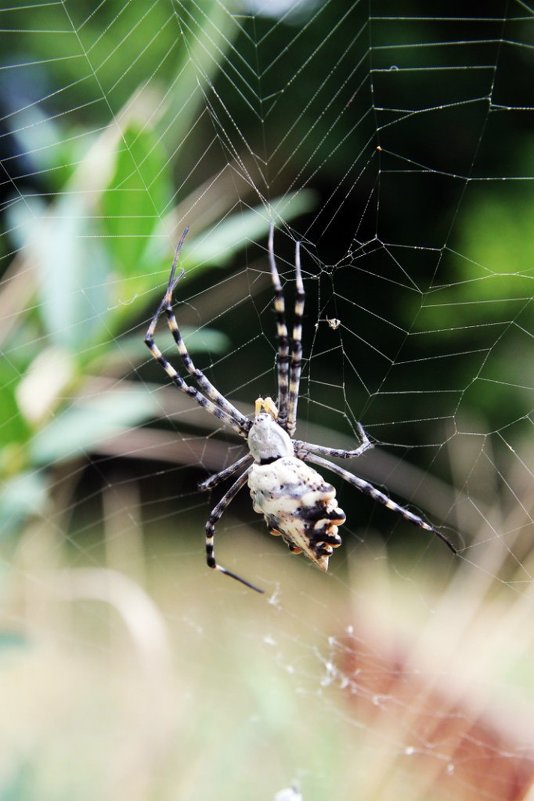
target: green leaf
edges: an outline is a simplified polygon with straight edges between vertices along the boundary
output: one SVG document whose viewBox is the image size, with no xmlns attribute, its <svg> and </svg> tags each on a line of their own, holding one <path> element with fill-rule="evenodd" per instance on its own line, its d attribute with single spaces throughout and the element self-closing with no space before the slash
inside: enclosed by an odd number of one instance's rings
<svg viewBox="0 0 534 801">
<path fill-rule="evenodd" d="M 228 217 L 206 232 L 201 238 L 193 239 L 183 247 L 187 263 L 224 266 L 241 249 L 252 242 L 266 236 L 272 220 L 262 205 Z M 279 219 L 290 220 L 312 209 L 317 201 L 317 194 L 310 190 L 303 190 L 274 200 L 270 205 L 270 212 L 275 222 Z"/>
<path fill-rule="evenodd" d="M 54 344 L 67 348 L 75 354 L 85 345 L 94 340 L 102 329 L 107 312 L 108 300 L 107 278 L 109 270 L 105 251 L 90 226 L 84 199 L 73 193 L 58 199 L 53 206 L 36 216 L 35 211 L 28 208 L 26 218 L 20 219 L 21 233 L 26 230 L 25 238 L 29 242 L 38 273 L 38 308 L 46 332 Z"/>
<path fill-rule="evenodd" d="M 11 472 L 9 463 L 13 456 L 13 451 L 7 451 L 7 446 L 16 443 L 20 444 L 26 441 L 29 435 L 29 429 L 21 414 L 16 398 L 16 393 L 22 377 L 20 372 L 17 368 L 9 359 L 5 358 L 0 364 L 0 407 L 2 411 L 0 423 L 0 441 L 3 447 L 0 453 L 0 472 Z"/>
<path fill-rule="evenodd" d="M 34 436 L 30 445 L 30 452 L 34 464 L 45 465 L 85 455 L 101 442 L 120 433 L 130 427 L 137 425 L 154 416 L 156 409 L 155 398 L 144 389 L 129 388 L 117 389 L 87 401 L 77 403 L 62 412 L 49 424 Z"/>
<path fill-rule="evenodd" d="M 102 197 L 103 224 L 108 237 L 108 244 L 121 277 L 127 279 L 135 276 L 141 269 L 141 258 L 151 234 L 169 208 L 172 196 L 172 188 L 166 152 L 149 128 L 142 129 L 137 125 L 131 125 L 124 133 L 116 154 L 115 166 L 112 177 Z"/>
<path fill-rule="evenodd" d="M 14 204 L 9 211 L 9 221 L 15 233 L 17 246 L 21 248 L 28 247 L 37 269 L 38 311 L 46 332 L 54 344 L 68 348 L 74 352 L 93 338 L 103 325 L 103 318 L 107 311 L 107 292 L 106 280 L 108 269 L 105 252 L 99 240 L 90 227 L 84 198 L 74 193 L 59 197 L 48 209 L 38 198 L 28 197 L 24 203 Z"/>
<path fill-rule="evenodd" d="M 514 186 L 514 191 L 502 196 L 505 193 L 486 194 L 473 201 L 462 231 L 462 251 L 467 257 L 462 263 L 463 278 L 467 280 L 474 278 L 492 278 L 501 280 L 493 280 L 488 288 L 482 287 L 487 297 L 501 297 L 502 290 L 506 292 L 509 278 L 524 278 L 529 281 L 533 278 L 532 266 L 534 262 L 534 239 L 532 235 L 532 222 L 534 214 L 534 203 L 530 195 L 522 191 L 517 191 Z"/>
</svg>

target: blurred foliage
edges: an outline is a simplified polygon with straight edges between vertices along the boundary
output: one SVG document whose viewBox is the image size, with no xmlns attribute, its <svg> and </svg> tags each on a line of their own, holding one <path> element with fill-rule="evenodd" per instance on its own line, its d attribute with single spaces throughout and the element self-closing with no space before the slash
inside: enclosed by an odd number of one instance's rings
<svg viewBox="0 0 534 801">
<path fill-rule="evenodd" d="M 375 22 L 388 5 L 375 3 L 371 20 L 361 5 L 304 3 L 279 21 L 259 14 L 232 16 L 233 5 L 216 2 L 151 3 L 149 7 L 111 2 L 97 6 L 85 0 L 66 12 L 63 4 L 36 6 L 21 25 L 21 9 L 4 10 L 4 25 L 18 34 L 6 38 L 3 58 L 21 66 L 9 72 L 1 98 L 12 183 L 24 194 L 24 204 L 7 201 L 9 236 L 3 236 L 6 308 L 12 316 L 10 289 L 25 284 L 24 300 L 2 334 L 6 358 L 0 367 L 4 446 L 0 460 L 1 475 L 15 482 L 4 487 L 5 507 L 12 510 L 23 479 L 41 509 L 46 481 L 43 467 L 85 454 L 112 432 L 145 423 L 154 415 L 154 399 L 131 386 L 104 399 L 82 399 L 84 380 L 107 370 L 118 376 L 131 372 L 145 356 L 141 335 L 129 332 L 155 300 L 185 219 L 220 168 L 221 150 L 226 164 L 246 164 L 236 142 L 255 163 L 254 207 L 244 189 L 215 195 L 210 210 L 196 222 L 182 254 L 186 275 L 201 276 L 206 267 L 226 266 L 240 249 L 265 236 L 268 222 L 263 201 L 264 162 L 283 198 L 274 201 L 265 189 L 273 217 L 288 221 L 315 208 L 315 197 L 306 190 L 283 196 L 288 185 L 317 187 L 322 194 L 316 215 L 307 219 L 309 241 L 317 242 L 322 284 L 330 283 L 331 297 L 320 307 L 308 298 L 309 319 L 341 316 L 335 306 L 343 295 L 371 314 L 356 314 L 357 305 L 346 311 L 355 351 L 341 328 L 335 340 L 358 368 L 344 376 L 338 399 L 356 414 L 373 398 L 370 422 L 427 419 L 426 396 L 390 391 L 384 384 L 385 362 L 403 364 L 403 375 L 396 387 L 434 387 L 439 394 L 444 373 L 438 358 L 423 369 L 414 356 L 440 355 L 453 348 L 464 357 L 448 364 L 447 377 L 468 410 L 485 412 L 490 429 L 505 425 L 530 409 L 524 392 L 509 393 L 526 369 L 511 358 L 531 325 L 532 199 L 521 182 L 504 181 L 505 192 L 475 190 L 474 180 L 463 198 L 450 180 L 429 205 L 420 185 L 405 186 L 391 153 L 405 154 L 436 180 L 454 164 L 460 176 L 527 175 L 532 164 L 520 115 L 508 128 L 508 147 L 502 148 L 499 130 L 487 131 L 488 105 L 462 105 L 462 96 L 485 97 L 487 75 L 477 68 L 443 81 L 439 91 L 452 104 L 446 114 L 415 115 L 403 125 L 390 125 L 382 109 L 395 107 L 396 90 L 405 92 L 419 108 L 431 107 L 436 89 L 433 69 L 450 64 L 450 48 L 397 48 L 393 71 L 387 43 L 448 39 L 442 20 L 398 18 Z M 410 280 L 420 292 L 383 291 L 389 277 L 386 248 L 356 255 L 345 271 L 335 255 L 345 253 L 357 224 L 359 246 L 378 237 L 410 245 Z M 467 20 L 487 11 L 471 1 L 456 21 L 458 35 L 469 32 L 472 63 L 497 60 L 496 45 L 487 56 L 491 20 L 475 29 Z M 340 387 L 339 358 L 324 358 L 324 372 L 313 388 L 322 423 L 335 427 L 340 418 L 328 409 L 340 405 L 331 387 Z M 501 58 L 495 102 L 518 92 L 513 77 L 524 56 L 519 46 Z M 191 348 L 221 353 L 228 347 L 230 329 L 204 332 L 204 343 L 188 339 Z M 311 326 L 305 335 L 307 352 L 329 353 L 333 332 Z M 417 261 L 416 247 L 423 241 L 438 250 L 445 239 L 447 246 L 439 258 Z M 380 219 L 375 216 L 376 146 L 380 131 Z M 324 64 L 331 64 L 336 91 L 324 97 Z M 404 366 L 398 331 L 408 332 L 411 348 Z M 288 133 L 269 151 L 268 142 L 282 120 Z M 477 363 L 466 358 L 476 347 L 489 356 Z M 216 129 L 216 154 L 205 144 Z M 417 65 L 407 84 L 402 68 Z M 472 154 L 483 129 L 485 147 Z M 354 189 L 358 158 L 366 158 Z M 13 244 L 21 251 L 8 267 Z M 364 31 L 370 36 L 371 52 L 361 39 Z M 258 327 L 251 315 L 239 324 Z M 304 65 L 298 76 L 291 71 L 295 63 Z M 331 265 L 336 263 L 335 284 L 330 280 Z M 416 362 L 416 382 L 407 364 Z M 417 444 L 413 430 L 405 438 Z"/>
<path fill-rule="evenodd" d="M 531 388 L 534 377 L 534 354 L 531 335 L 534 325 L 534 238 L 531 231 L 534 212 L 534 200 L 530 191 L 510 184 L 504 189 L 476 192 L 466 205 L 455 251 L 447 250 L 443 257 L 455 279 L 432 290 L 417 318 L 417 331 L 434 330 L 441 342 L 452 350 L 481 350 L 480 369 L 462 378 L 465 384 L 474 379 L 477 383 L 464 397 L 464 407 L 473 409 L 496 428 L 529 414 L 532 403 Z"/>
<path fill-rule="evenodd" d="M 157 405 L 152 394 L 126 382 L 100 396 L 84 397 L 84 380 L 94 374 L 128 372 L 148 356 L 141 333 L 123 336 L 162 290 L 159 275 L 167 273 L 172 257 L 168 234 L 181 223 L 174 220 L 176 202 L 188 199 L 175 197 L 173 167 L 203 97 L 197 75 L 201 67 L 208 81 L 231 44 L 227 16 L 214 1 L 198 12 L 194 42 L 180 41 L 180 62 L 167 68 L 181 76 L 174 91 L 144 93 L 139 73 L 128 68 L 127 96 L 120 116 L 95 131 L 94 120 L 83 119 L 85 66 L 80 65 L 76 118 L 48 119 L 37 104 L 23 111 L 19 143 L 24 145 L 40 182 L 46 175 L 48 201 L 33 188 L 23 204 L 10 204 L 7 213 L 11 237 L 20 251 L 7 270 L 0 305 L 11 311 L 11 294 L 29 299 L 0 329 L 3 351 L 10 356 L 1 363 L 0 403 L 3 413 L 1 461 L 0 518 L 4 535 L 17 528 L 28 515 L 45 511 L 49 478 L 46 468 L 90 453 L 95 445 L 130 427 L 139 425 L 155 417 Z M 269 213 L 262 207 L 233 211 L 234 199 L 229 196 L 221 207 L 221 221 L 203 231 L 201 225 L 195 225 L 180 255 L 186 278 L 213 266 L 224 267 L 240 249 L 267 233 L 271 214 L 286 220 L 309 209 L 315 200 L 311 191 L 272 200 Z M 25 42 L 30 42 L 36 59 L 53 46 L 56 58 L 66 37 L 49 38 L 34 35 L 44 21 L 38 8 L 28 30 L 19 37 L 15 52 L 24 53 Z M 222 332 L 203 330 L 201 337 L 183 327 L 191 352 L 200 349 L 220 354 L 229 344 Z M 135 29 L 131 15 L 118 13 L 115 4 L 99 17 L 99 33 L 93 28 L 94 17 L 84 34 L 98 44 L 109 14 L 128 30 Z M 148 35 L 151 25 L 159 47 L 167 47 L 176 30 L 160 37 L 162 19 L 151 12 L 143 21 L 143 34 Z M 48 80 L 66 80 L 53 71 L 68 69 L 71 83 L 76 63 L 52 58 Z M 46 26 L 61 32 L 61 9 L 46 7 Z M 169 117 L 173 120 L 171 153 L 165 143 Z M 89 13 L 92 4 L 84 3 L 76 11 Z M 215 49 L 206 54 L 205 37 Z M 196 47 L 204 65 L 193 59 Z M 107 66 L 116 75 L 118 64 Z"/>
</svg>

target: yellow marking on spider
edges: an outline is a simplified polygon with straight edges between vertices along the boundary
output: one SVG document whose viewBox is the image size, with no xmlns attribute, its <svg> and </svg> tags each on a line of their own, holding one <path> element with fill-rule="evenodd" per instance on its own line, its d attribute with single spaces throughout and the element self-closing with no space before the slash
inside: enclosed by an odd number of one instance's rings
<svg viewBox="0 0 534 801">
<path fill-rule="evenodd" d="M 164 368 L 168 376 L 172 378 L 177 376 L 177 373 L 175 369 L 168 363 L 167 362 Z"/>
<path fill-rule="evenodd" d="M 295 381 L 291 381 L 289 385 L 290 394 L 292 394 L 297 395 L 299 384 L 299 383 Z"/>
<path fill-rule="evenodd" d="M 173 286 L 169 285 L 164 296 L 164 303 L 167 305 L 172 305 Z"/>
<path fill-rule="evenodd" d="M 278 410 L 276 405 L 270 396 L 265 398 L 258 398 L 255 402 L 255 416 L 258 416 L 260 413 L 265 412 L 269 414 L 275 421 L 278 417 Z"/>
<path fill-rule="evenodd" d="M 397 504 L 390 500 L 388 500 L 385 504 L 386 508 L 393 510 L 394 510 L 397 508 Z"/>
</svg>

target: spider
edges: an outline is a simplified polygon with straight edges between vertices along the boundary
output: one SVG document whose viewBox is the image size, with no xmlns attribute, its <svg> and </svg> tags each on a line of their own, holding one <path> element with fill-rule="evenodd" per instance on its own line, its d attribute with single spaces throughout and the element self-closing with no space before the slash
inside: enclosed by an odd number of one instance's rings
<svg viewBox="0 0 534 801">
<path fill-rule="evenodd" d="M 336 503 L 336 490 L 309 463 L 330 471 L 360 491 L 420 528 L 437 536 L 456 554 L 456 549 L 440 531 L 406 508 L 398 504 L 368 482 L 346 470 L 325 457 L 347 460 L 359 457 L 373 446 L 361 424 L 356 424 L 359 443 L 354 449 L 344 450 L 293 439 L 296 428 L 302 353 L 302 324 L 305 296 L 301 272 L 300 243 L 296 242 L 295 263 L 295 280 L 296 292 L 292 333 L 289 337 L 285 311 L 285 301 L 274 252 L 274 228 L 271 224 L 268 242 L 268 251 L 273 288 L 277 333 L 277 368 L 278 394 L 276 403 L 269 397 L 256 399 L 254 421 L 249 419 L 227 400 L 194 364 L 183 340 L 172 307 L 174 289 L 184 273 L 177 274 L 179 255 L 189 228 L 185 229 L 176 248 L 166 292 L 151 321 L 145 337 L 145 342 L 154 358 L 162 367 L 175 386 L 247 441 L 248 453 L 226 468 L 201 482 L 198 489 L 208 491 L 242 471 L 209 514 L 205 529 L 205 552 L 208 566 L 258 592 L 264 591 L 216 562 L 214 547 L 215 525 L 240 490 L 248 483 L 254 510 L 263 516 L 270 533 L 281 537 L 293 553 L 303 553 L 325 573 L 334 550 L 342 544 L 337 528 L 346 521 L 345 514 Z M 154 336 L 159 318 L 164 313 L 184 367 L 197 386 L 189 385 L 167 360 L 155 343 Z"/>
</svg>

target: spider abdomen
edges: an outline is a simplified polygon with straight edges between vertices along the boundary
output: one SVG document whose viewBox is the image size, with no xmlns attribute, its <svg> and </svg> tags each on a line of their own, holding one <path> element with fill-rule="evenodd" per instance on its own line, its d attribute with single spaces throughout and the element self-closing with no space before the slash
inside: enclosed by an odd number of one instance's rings
<svg viewBox="0 0 534 801">
<path fill-rule="evenodd" d="M 264 465 L 256 463 L 251 466 L 248 481 L 254 510 L 263 515 L 267 526 L 273 534 L 279 534 L 294 553 L 304 552 L 321 570 L 326 571 L 333 549 L 341 545 L 341 538 L 338 533 L 338 526 L 345 522 L 345 514 L 337 505 L 335 488 L 324 480 L 318 472 L 294 456 L 286 456 Z"/>
</svg>

